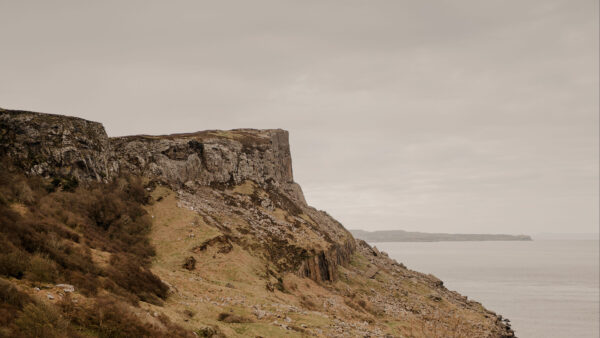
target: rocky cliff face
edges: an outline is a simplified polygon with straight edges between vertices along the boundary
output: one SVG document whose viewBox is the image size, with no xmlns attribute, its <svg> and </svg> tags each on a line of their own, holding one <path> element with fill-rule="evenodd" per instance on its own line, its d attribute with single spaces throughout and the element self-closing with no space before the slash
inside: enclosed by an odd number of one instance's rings
<svg viewBox="0 0 600 338">
<path fill-rule="evenodd" d="M 283 130 L 261 130 L 242 129 L 229 131 L 212 131 L 164 136 L 130 136 L 110 139 L 111 153 L 111 162 L 116 164 L 118 170 L 163 180 L 173 187 L 186 187 L 192 189 L 196 187 L 222 184 L 237 185 L 247 180 L 251 180 L 261 185 L 269 184 L 285 191 L 299 201 L 304 203 L 304 198 L 298 185 L 294 183 L 288 137 L 288 132 Z"/>
<path fill-rule="evenodd" d="M 229 241 L 257 246 L 252 239 L 261 238 L 258 244 L 260 251 L 284 270 L 295 270 L 300 274 L 318 281 L 335 279 L 335 266 L 347 262 L 355 246 L 353 236 L 328 215 L 307 205 L 300 187 L 293 180 L 291 157 L 287 131 L 242 129 L 229 131 L 212 131 L 162 136 L 134 136 L 109 138 L 101 124 L 78 118 L 21 111 L 0 110 L 0 156 L 9 157 L 12 163 L 28 173 L 48 177 L 64 177 L 73 178 L 80 182 L 109 180 L 124 172 L 144 177 L 157 184 L 166 185 L 178 192 L 182 205 L 194 210 L 227 234 Z M 248 193 L 235 193 L 230 189 L 245 184 L 250 189 Z M 219 221 L 237 215 L 243 225 Z"/>
<path fill-rule="evenodd" d="M 229 131 L 208 131 L 195 133 L 163 136 L 134 136 L 109 138 L 101 124 L 74 117 L 0 109 L 0 154 L 10 157 L 15 164 L 30 173 L 47 177 L 59 175 L 72 176 L 81 181 L 110 179 L 122 171 L 160 179 L 174 187 L 219 184 L 238 184 L 246 180 L 252 180 L 260 184 L 270 183 L 289 192 L 302 202 L 303 198 L 293 178 L 287 130 L 258 130 L 244 129 Z"/>
<path fill-rule="evenodd" d="M 29 173 L 46 177 L 53 176 L 72 176 L 80 180 L 103 180 L 112 174 L 108 160 L 110 153 L 109 139 L 103 127 L 100 123 L 88 121 L 79 118 L 56 115 L 34 113 L 22 111 L 9 111 L 0 109 L 0 156 L 7 156 L 12 159 L 13 163 Z"/>
</svg>

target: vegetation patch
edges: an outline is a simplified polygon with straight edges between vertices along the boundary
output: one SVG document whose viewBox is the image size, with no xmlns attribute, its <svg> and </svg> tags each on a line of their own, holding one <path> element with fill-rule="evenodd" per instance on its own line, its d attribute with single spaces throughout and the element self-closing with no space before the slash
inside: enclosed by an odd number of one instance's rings
<svg viewBox="0 0 600 338">
<path fill-rule="evenodd" d="M 142 301 L 160 305 L 166 298 L 168 288 L 149 268 L 155 252 L 148 239 L 152 221 L 144 207 L 149 201 L 146 189 L 140 179 L 124 175 L 107 184 L 95 183 L 83 185 L 65 178 L 52 178 L 28 177 L 9 170 L 3 166 L 0 170 L 0 313 L 1 335 L 51 337 L 77 336 L 77 331 L 92 331 L 102 336 L 161 336 L 166 323 L 151 328 L 127 314 L 127 307 Z M 91 297 L 87 303 L 97 304 L 93 306 L 75 305 L 68 307 L 44 303 L 23 293 L 15 285 L 39 286 L 59 283 L 74 285 L 77 293 Z M 106 264 L 101 266 L 92 260 L 92 252 L 108 258 Z M 100 294 L 111 299 L 98 298 Z"/>
</svg>

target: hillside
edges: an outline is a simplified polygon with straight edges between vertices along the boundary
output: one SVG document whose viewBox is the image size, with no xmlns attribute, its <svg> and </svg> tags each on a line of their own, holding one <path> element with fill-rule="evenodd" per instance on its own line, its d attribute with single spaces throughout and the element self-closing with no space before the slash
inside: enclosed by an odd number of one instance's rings
<svg viewBox="0 0 600 338">
<path fill-rule="evenodd" d="M 0 149 L 1 165 L 0 213 L 0 336 L 99 337 L 139 336 L 270 337 L 288 336 L 487 337 L 513 337 L 509 324 L 477 303 L 445 288 L 439 279 L 410 270 L 355 237 L 328 214 L 307 205 L 300 186 L 294 182 L 287 132 L 282 130 L 255 130 L 207 131 L 187 134 L 109 138 L 101 124 L 77 118 L 20 111 L 0 110 Z"/>
<path fill-rule="evenodd" d="M 378 231 L 350 230 L 354 237 L 370 242 L 426 242 L 449 241 L 532 241 L 531 237 L 527 235 L 488 234 L 459 234 L 411 232 L 400 230 Z"/>
</svg>

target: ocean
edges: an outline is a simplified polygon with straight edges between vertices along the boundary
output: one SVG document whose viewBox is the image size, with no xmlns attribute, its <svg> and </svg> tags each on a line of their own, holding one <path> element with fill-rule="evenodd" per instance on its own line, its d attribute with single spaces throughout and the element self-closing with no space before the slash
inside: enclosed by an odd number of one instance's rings
<svg viewBox="0 0 600 338">
<path fill-rule="evenodd" d="M 536 240 L 519 242 L 436 242 L 418 243 L 412 242 L 370 243 L 413 270 L 434 275 L 444 281 L 446 287 L 481 303 L 487 308 L 510 319 L 517 336 L 523 338 L 576 337 L 600 337 L 599 240 Z"/>
</svg>

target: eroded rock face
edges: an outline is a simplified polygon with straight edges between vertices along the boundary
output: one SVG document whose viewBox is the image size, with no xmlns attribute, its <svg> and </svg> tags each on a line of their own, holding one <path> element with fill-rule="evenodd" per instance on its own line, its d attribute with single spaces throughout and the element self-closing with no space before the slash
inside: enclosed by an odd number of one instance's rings
<svg viewBox="0 0 600 338">
<path fill-rule="evenodd" d="M 109 138 L 101 124 L 72 117 L 17 111 L 0 110 L 0 156 L 6 156 L 17 166 L 29 173 L 46 177 L 69 176 L 81 181 L 107 181 L 121 173 L 130 173 L 167 185 L 177 193 L 183 205 L 201 214 L 240 245 L 257 240 L 262 253 L 282 269 L 319 281 L 335 280 L 336 265 L 347 263 L 355 247 L 354 238 L 343 226 L 327 214 L 307 206 L 300 186 L 293 181 L 293 175 L 288 132 L 280 129 L 272 130 L 241 129 L 229 131 L 212 131 L 162 136 L 133 136 Z M 235 193 L 230 189 L 248 184 L 252 185 L 253 194 Z M 239 223 L 222 223 L 218 218 L 240 219 Z"/>
<path fill-rule="evenodd" d="M 165 179 L 171 186 L 180 187 L 208 186 L 212 184 L 239 184 L 246 180 L 251 180 L 259 184 L 270 184 L 293 191 L 289 186 L 294 185 L 288 138 L 288 132 L 283 130 L 261 130 L 242 129 L 230 131 L 211 131 L 158 137 L 150 136 L 133 136 L 110 139 L 112 151 L 112 161 L 118 163 L 120 169 L 141 175 Z"/>
<path fill-rule="evenodd" d="M 92 180 L 103 180 L 112 174 L 108 159 L 110 152 L 109 140 L 103 126 L 99 123 L 73 117 L 17 111 L 0 110 L 0 156 L 9 156 L 14 164 L 29 173 L 46 177 L 53 176 L 71 176 L 81 181 Z"/>
<path fill-rule="evenodd" d="M 108 138 L 102 124 L 73 117 L 0 109 L 0 156 L 8 156 L 14 164 L 29 173 L 44 176 L 72 176 L 82 181 L 97 180 L 107 180 L 122 172 L 160 179 L 174 188 L 205 186 L 216 184 L 239 184 L 246 180 L 251 180 L 261 184 L 270 184 L 284 191 L 300 201 L 304 201 L 301 190 L 293 181 L 291 158 L 287 130 L 262 130 L 242 129 L 230 131 L 213 131 L 163 136 L 135 136 Z"/>
</svg>

